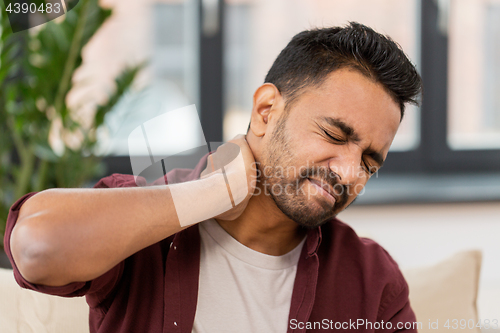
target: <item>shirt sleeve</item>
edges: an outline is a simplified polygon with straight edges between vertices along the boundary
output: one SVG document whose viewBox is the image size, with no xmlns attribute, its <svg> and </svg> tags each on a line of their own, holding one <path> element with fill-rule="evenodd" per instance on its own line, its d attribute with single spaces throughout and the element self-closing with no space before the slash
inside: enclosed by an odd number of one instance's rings
<svg viewBox="0 0 500 333">
<path fill-rule="evenodd" d="M 90 306 L 96 306 L 105 299 L 112 291 L 119 281 L 123 273 L 124 267 L 124 260 L 104 274 L 91 281 L 83 282 L 76 282 L 61 286 L 48 286 L 30 283 L 20 273 L 12 256 L 10 241 L 12 231 L 16 224 L 21 207 L 28 199 L 37 194 L 36 192 L 25 195 L 15 202 L 10 208 L 7 220 L 4 241 L 5 251 L 12 265 L 15 279 L 19 285 L 23 288 L 32 290 L 47 294 L 65 297 L 74 297 L 86 295 L 91 297 L 87 297 Z M 93 188 L 131 187 L 136 185 L 133 175 L 124 175 L 114 174 L 100 180 Z"/>
<path fill-rule="evenodd" d="M 410 305 L 409 296 L 409 288 L 402 274 L 399 271 L 398 281 L 394 287 L 394 285 L 390 287 L 391 290 L 384 301 L 380 306 L 378 323 L 383 321 L 384 324 L 383 329 L 377 330 L 377 332 L 399 332 L 416 333 L 420 327 L 417 321 L 414 313 Z"/>
</svg>

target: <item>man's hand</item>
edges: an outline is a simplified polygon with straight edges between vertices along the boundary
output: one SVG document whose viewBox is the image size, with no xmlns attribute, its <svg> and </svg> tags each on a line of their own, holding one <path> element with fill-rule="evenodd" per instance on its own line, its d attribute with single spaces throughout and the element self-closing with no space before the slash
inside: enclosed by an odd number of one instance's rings
<svg viewBox="0 0 500 333">
<path fill-rule="evenodd" d="M 257 178 L 255 159 L 244 135 L 240 134 L 228 142 L 219 147 L 216 152 L 210 155 L 207 161 L 207 166 L 201 174 L 200 179 L 206 178 L 216 173 L 225 173 L 225 177 L 228 181 L 227 187 L 233 203 L 233 208 L 223 213 L 216 216 L 217 219 L 226 220 L 234 220 L 242 214 L 255 190 Z M 243 159 L 243 164 L 231 162 L 236 159 L 240 152 Z"/>
</svg>

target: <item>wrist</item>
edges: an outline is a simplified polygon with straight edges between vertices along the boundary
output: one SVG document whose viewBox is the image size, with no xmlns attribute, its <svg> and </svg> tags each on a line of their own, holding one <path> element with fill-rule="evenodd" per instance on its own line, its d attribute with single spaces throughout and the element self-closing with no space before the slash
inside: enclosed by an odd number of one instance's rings
<svg viewBox="0 0 500 333">
<path fill-rule="evenodd" d="M 229 210 L 233 207 L 224 176 L 222 173 L 215 173 L 205 178 L 188 182 L 170 185 L 168 185 L 171 195 L 181 227 L 188 226 L 208 219 L 221 214 Z"/>
</svg>

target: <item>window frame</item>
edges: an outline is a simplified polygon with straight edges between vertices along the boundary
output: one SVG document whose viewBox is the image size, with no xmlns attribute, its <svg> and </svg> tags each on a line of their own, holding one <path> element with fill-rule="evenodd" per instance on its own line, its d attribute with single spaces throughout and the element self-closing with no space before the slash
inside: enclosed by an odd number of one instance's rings
<svg viewBox="0 0 500 333">
<path fill-rule="evenodd" d="M 421 0 L 421 67 L 420 71 L 424 87 L 420 118 L 420 144 L 416 150 L 401 152 L 389 152 L 388 161 L 381 172 L 388 174 L 415 173 L 424 174 L 491 173 L 500 172 L 500 149 L 452 150 L 447 143 L 448 117 L 448 37 L 441 32 L 438 27 L 439 11 L 437 2 L 433 0 Z"/>
</svg>

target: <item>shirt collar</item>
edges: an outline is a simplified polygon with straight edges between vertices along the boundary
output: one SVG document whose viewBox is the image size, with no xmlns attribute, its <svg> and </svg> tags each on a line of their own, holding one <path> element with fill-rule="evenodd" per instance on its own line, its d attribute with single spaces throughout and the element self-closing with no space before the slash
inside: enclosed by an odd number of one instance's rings
<svg viewBox="0 0 500 333">
<path fill-rule="evenodd" d="M 309 230 L 307 234 L 307 239 L 306 243 L 307 251 L 309 257 L 313 256 L 318 253 L 317 252 L 321 243 L 322 239 L 322 235 L 321 228 L 320 226 L 317 227 Z"/>
</svg>

